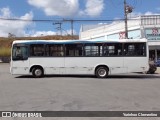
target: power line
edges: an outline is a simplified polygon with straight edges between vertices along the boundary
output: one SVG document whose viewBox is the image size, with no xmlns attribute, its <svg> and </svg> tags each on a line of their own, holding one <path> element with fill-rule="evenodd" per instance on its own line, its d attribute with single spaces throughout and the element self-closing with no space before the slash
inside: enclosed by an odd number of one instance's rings
<svg viewBox="0 0 160 120">
<path fill-rule="evenodd" d="M 0 20 L 12 21 L 16 21 L 29 22 L 47 22 L 60 21 L 58 20 L 49 20 L 45 19 L 47 20 L 43 19 L 33 19 L 35 20 L 28 19 L 24 19 L 10 18 L 0 18 Z"/>
<path fill-rule="evenodd" d="M 22 19 L 8 18 L 0 18 L 0 20 L 11 21 L 15 21 L 30 22 L 73 22 L 71 21 L 76 22 L 103 22 L 107 21 L 105 22 L 116 21 L 123 21 L 126 19 L 89 19 L 91 20 L 85 19 L 62 19 L 56 20 L 58 19 L 54 20 L 56 19 L 51 20 L 43 19 L 32 19 L 34 20 L 26 19 Z M 127 19 L 130 20 L 140 20 L 138 19 Z"/>
</svg>

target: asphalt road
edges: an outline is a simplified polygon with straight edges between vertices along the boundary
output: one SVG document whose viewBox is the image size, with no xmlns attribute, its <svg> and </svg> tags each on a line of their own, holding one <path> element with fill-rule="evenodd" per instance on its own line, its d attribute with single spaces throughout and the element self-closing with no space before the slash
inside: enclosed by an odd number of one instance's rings
<svg viewBox="0 0 160 120">
<path fill-rule="evenodd" d="M 43 78 L 34 78 L 30 76 L 17 76 L 9 74 L 9 64 L 0 63 L 0 111 L 160 111 L 160 74 L 149 75 L 143 74 L 134 74 L 120 75 L 110 76 L 105 79 L 99 79 L 92 76 L 46 76 Z"/>
</svg>

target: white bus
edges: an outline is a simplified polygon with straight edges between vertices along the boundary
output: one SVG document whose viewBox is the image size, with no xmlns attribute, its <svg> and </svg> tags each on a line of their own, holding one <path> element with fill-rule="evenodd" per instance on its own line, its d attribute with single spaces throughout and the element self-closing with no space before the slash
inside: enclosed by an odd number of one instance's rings
<svg viewBox="0 0 160 120">
<path fill-rule="evenodd" d="M 139 72 L 143 72 L 147 71 L 149 67 L 148 60 L 148 47 L 146 39 L 124 39 L 120 40 L 24 40 L 14 41 L 12 45 L 12 49 L 11 62 L 10 70 L 11 74 L 20 75 L 32 75 L 35 77 L 41 77 L 44 75 L 59 75 L 63 74 L 68 75 L 94 75 L 101 78 L 107 77 L 109 75 L 123 73 Z"/>
</svg>

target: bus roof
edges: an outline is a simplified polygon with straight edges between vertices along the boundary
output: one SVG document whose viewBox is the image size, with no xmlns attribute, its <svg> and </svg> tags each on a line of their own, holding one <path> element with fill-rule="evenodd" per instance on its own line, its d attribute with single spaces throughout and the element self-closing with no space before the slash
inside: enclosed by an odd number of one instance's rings
<svg viewBox="0 0 160 120">
<path fill-rule="evenodd" d="M 24 44 L 53 44 L 51 43 L 60 44 L 67 44 L 82 43 L 108 43 L 112 42 L 114 43 L 129 42 L 147 42 L 147 39 L 109 39 L 107 40 L 16 40 L 12 43 L 15 44 L 21 43 Z"/>
</svg>

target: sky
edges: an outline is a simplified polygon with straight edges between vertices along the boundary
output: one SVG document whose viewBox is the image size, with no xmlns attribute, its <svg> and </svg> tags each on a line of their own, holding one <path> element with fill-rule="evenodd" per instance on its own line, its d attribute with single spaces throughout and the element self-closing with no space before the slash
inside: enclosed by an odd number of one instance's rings
<svg viewBox="0 0 160 120">
<path fill-rule="evenodd" d="M 9 33 L 13 34 L 18 37 L 31 36 L 38 36 L 55 35 L 60 34 L 60 32 L 58 28 L 60 24 L 54 24 L 62 20 L 105 20 L 110 20 L 123 19 L 124 17 L 124 11 L 123 4 L 124 0 L 0 0 L 0 37 L 8 37 Z M 160 14 L 160 0 L 126 0 L 127 4 L 133 7 L 134 8 L 132 13 L 127 16 L 129 17 L 134 17 L 142 15 L 149 15 Z M 74 34 L 78 36 L 81 25 L 96 24 L 101 24 L 105 23 L 101 21 L 93 22 L 84 22 L 80 21 L 82 22 L 74 22 L 73 24 Z M 61 26 L 63 35 L 70 34 L 71 34 L 71 23 L 69 22 L 62 22 Z M 2 20 L 4 19 L 18 19 L 31 20 L 29 21 L 20 21 Z M 33 20 L 49 20 L 51 21 L 46 21 L 30 22 Z"/>
</svg>

